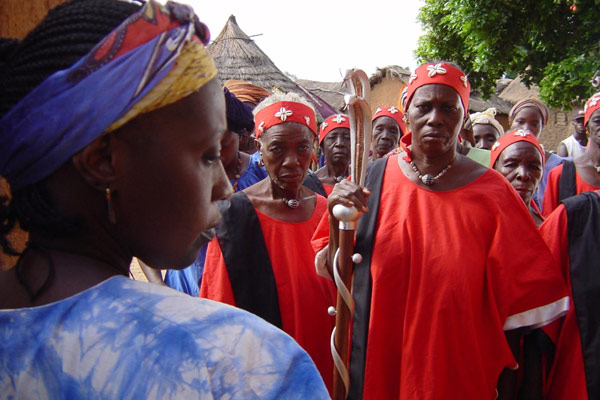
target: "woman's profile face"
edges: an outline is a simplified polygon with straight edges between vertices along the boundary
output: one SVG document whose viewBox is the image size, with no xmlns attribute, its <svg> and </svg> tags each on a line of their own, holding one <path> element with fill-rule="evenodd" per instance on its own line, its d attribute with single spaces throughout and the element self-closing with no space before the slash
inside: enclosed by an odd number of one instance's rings
<svg viewBox="0 0 600 400">
<path fill-rule="evenodd" d="M 457 137 L 463 123 L 464 111 L 460 97 L 454 89 L 446 85 L 436 84 L 430 84 L 421 87 L 416 90 L 411 100 L 407 113 L 413 135 L 412 139 L 413 147 L 430 154 L 442 154 L 456 148 Z"/>
<path fill-rule="evenodd" d="M 543 125 L 543 118 L 539 110 L 534 107 L 525 107 L 520 110 L 516 114 L 511 125 L 510 129 L 516 129 L 520 128 L 530 132 L 537 138 L 541 132 Z"/>
<path fill-rule="evenodd" d="M 314 135 L 308 127 L 302 124 L 294 122 L 288 122 L 275 125 L 265 131 L 257 142 L 266 170 L 271 180 L 282 189 L 287 190 L 297 190 L 304 180 L 312 158 L 313 152 Z"/>
<path fill-rule="evenodd" d="M 221 139 L 226 128 L 224 100 L 221 87 L 216 80 L 212 80 L 193 94 L 175 103 L 138 117 L 116 132 L 110 144 L 116 146 L 114 164 L 117 180 L 113 197 L 117 221 L 115 228 L 133 255 L 137 256 L 150 265 L 165 268 L 182 268 L 193 263 L 205 241 L 201 235 L 203 231 L 216 225 L 221 220 L 216 201 L 230 196 L 233 190 L 226 176 L 220 159 Z"/>
<path fill-rule="evenodd" d="M 542 161 L 542 157 L 535 145 L 525 141 L 519 141 L 508 146 L 500 154 L 494 166 L 494 168 L 504 176 L 511 184 L 525 203 L 528 205 L 538 184 L 541 179 L 543 171 Z"/>
</svg>

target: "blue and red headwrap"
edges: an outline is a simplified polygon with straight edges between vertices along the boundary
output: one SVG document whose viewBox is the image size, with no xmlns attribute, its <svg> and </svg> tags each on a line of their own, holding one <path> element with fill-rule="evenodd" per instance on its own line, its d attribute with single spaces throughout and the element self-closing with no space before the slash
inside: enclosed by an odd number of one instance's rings
<svg viewBox="0 0 600 400">
<path fill-rule="evenodd" d="M 191 94 L 216 76 L 216 67 L 204 48 L 209 39 L 208 29 L 198 21 L 190 7 L 173 3 L 164 6 L 150 0 L 137 13 L 133 14 L 98 44 L 85 56 L 68 69 L 58 71 L 47 78 L 0 119 L 0 174 L 6 178 L 13 191 L 43 179 L 57 169 L 72 156 L 104 133 L 113 131 L 138 115 L 163 107 Z"/>
</svg>

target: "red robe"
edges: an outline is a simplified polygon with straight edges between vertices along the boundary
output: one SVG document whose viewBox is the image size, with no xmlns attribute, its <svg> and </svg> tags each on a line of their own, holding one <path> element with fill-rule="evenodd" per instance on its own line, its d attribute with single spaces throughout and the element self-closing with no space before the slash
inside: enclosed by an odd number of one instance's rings
<svg viewBox="0 0 600 400">
<path fill-rule="evenodd" d="M 564 314 L 568 305 L 567 291 L 556 266 L 522 200 L 503 177 L 494 170 L 489 170 L 473 182 L 461 188 L 443 192 L 435 192 L 414 185 L 399 168 L 397 156 L 391 156 L 388 161 L 383 180 L 370 268 L 372 281 L 369 327 L 366 352 L 363 399 L 495 399 L 498 377 L 504 368 L 515 368 L 517 364 L 506 341 L 504 331 L 524 326 L 541 326 Z M 317 251 L 325 245 L 329 220 L 326 213 L 313 239 L 313 246 Z"/>
<path fill-rule="evenodd" d="M 542 208 L 543 214 L 546 217 L 552 213 L 557 207 L 559 203 L 559 184 L 563 169 L 563 165 L 561 164 L 549 171 L 546 189 L 544 195 Z M 575 173 L 576 179 L 576 194 L 588 191 L 592 191 L 600 189 L 587 183 L 580 177 L 578 173 Z"/>
<path fill-rule="evenodd" d="M 581 400 L 588 399 L 581 340 L 577 320 L 575 313 L 575 309 L 572 305 L 564 319 L 557 320 L 550 325 L 558 334 L 555 340 L 556 347 L 553 366 L 544 389 L 544 398 L 548 400 Z M 568 289 L 572 292 L 569 256 L 568 221 L 565 206 L 560 204 L 545 221 L 540 228 L 541 234 L 556 259 L 560 264 L 563 276 L 568 285 Z"/>
<path fill-rule="evenodd" d="M 334 317 L 328 316 L 327 307 L 336 305 L 336 291 L 333 282 L 316 275 L 314 264 L 315 255 L 310 240 L 321 217 L 327 208 L 327 200 L 317 194 L 317 203 L 312 216 L 306 221 L 297 223 L 278 220 L 268 216 L 256 209 L 265 243 L 273 269 L 277 290 L 283 330 L 295 339 L 301 347 L 305 349 L 314 361 L 330 391 L 332 386 L 333 366 L 329 344 L 331 333 L 335 323 Z M 207 254 L 200 292 L 200 296 L 236 306 L 233 292 L 219 244 L 215 237 L 208 247 Z"/>
</svg>

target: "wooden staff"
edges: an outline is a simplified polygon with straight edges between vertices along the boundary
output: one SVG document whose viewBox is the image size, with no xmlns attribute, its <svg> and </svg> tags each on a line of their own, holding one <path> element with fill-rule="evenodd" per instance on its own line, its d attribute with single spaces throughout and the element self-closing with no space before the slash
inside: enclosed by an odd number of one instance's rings
<svg viewBox="0 0 600 400">
<path fill-rule="evenodd" d="M 336 319 L 336 324 L 331 337 L 331 349 L 334 362 L 333 399 L 338 400 L 346 399 L 348 395 L 349 383 L 348 363 L 349 359 L 349 333 L 350 325 L 354 311 L 354 302 L 349 288 L 352 284 L 353 264 L 360 262 L 362 257 L 358 254 L 353 254 L 354 238 L 358 220 L 362 214 L 354 207 L 348 207 L 338 204 L 333 207 L 333 215 L 339 222 L 339 246 L 335 254 L 333 270 L 335 283 L 338 289 L 337 302 L 335 311 Z M 371 112 L 369 104 L 370 86 L 366 74 L 361 70 L 351 70 L 346 74 L 345 81 L 350 82 L 353 94 L 346 96 L 350 123 L 351 143 L 351 181 L 363 187 L 364 182 L 371 136 Z"/>
</svg>

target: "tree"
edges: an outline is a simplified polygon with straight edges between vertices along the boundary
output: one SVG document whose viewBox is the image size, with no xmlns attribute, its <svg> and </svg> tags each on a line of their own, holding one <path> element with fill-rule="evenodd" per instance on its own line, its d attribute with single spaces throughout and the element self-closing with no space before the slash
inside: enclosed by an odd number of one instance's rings
<svg viewBox="0 0 600 400">
<path fill-rule="evenodd" d="M 513 77 L 520 75 L 527 86 L 534 84 L 540 86 L 540 98 L 552 107 L 569 109 L 574 105 L 581 105 L 597 90 L 589 82 L 600 67 L 600 0 L 425 0 L 425 5 L 421 8 L 419 19 L 426 33 L 420 39 L 416 55 L 419 61 L 432 60 L 447 60 L 457 62 L 468 75 L 473 89 L 487 97 L 495 91 L 496 79 L 506 76 Z"/>
</svg>

